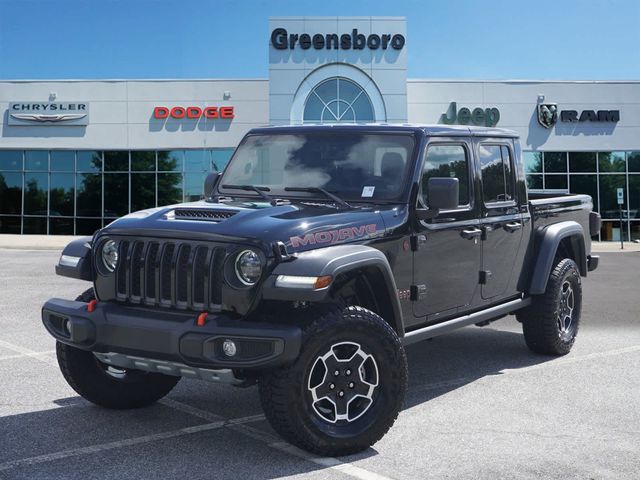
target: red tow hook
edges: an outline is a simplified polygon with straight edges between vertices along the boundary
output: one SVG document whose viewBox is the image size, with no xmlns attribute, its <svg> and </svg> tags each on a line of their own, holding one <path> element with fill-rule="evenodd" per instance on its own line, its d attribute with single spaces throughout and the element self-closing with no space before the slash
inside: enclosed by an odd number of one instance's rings
<svg viewBox="0 0 640 480">
<path fill-rule="evenodd" d="M 87 311 L 90 313 L 94 312 L 98 302 L 96 302 L 98 301 L 94 299 L 90 301 L 87 306 Z"/>
<path fill-rule="evenodd" d="M 206 317 L 207 319 L 208 312 L 203 312 L 199 314 L 196 321 L 196 325 L 200 327 L 201 327 L 205 326 L 206 322 Z"/>
</svg>

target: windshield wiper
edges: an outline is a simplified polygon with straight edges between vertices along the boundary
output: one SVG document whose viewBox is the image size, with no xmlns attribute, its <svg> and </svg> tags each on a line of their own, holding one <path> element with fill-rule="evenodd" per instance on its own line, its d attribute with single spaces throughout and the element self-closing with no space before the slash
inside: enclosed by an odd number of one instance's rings
<svg viewBox="0 0 640 480">
<path fill-rule="evenodd" d="M 350 209 L 354 208 L 351 205 L 339 197 L 328 191 L 322 188 L 318 187 L 285 187 L 284 189 L 285 191 L 296 192 L 321 193 L 332 200 L 343 208 Z"/>
<path fill-rule="evenodd" d="M 227 189 L 231 189 L 249 191 L 253 191 L 266 200 L 273 206 L 277 206 L 277 200 L 271 196 L 265 193 L 266 192 L 270 191 L 270 187 L 247 185 L 239 185 L 225 184 L 220 187 Z"/>
</svg>

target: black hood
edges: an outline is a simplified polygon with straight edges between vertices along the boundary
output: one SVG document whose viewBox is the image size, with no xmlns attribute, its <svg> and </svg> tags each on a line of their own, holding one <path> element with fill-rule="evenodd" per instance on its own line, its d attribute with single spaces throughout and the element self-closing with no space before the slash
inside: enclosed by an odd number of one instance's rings
<svg viewBox="0 0 640 480">
<path fill-rule="evenodd" d="M 254 244 L 269 253 L 276 241 L 284 243 L 289 253 L 304 251 L 338 244 L 367 241 L 385 235 L 385 226 L 382 213 L 392 210 L 398 206 L 388 205 L 382 206 L 370 205 L 349 209 L 338 209 L 329 205 L 305 203 L 295 203 L 276 206 L 256 202 L 210 203 L 202 201 L 152 209 L 130 214 L 115 221 L 101 231 L 101 235 L 105 234 L 186 239 L 195 240 Z"/>
</svg>

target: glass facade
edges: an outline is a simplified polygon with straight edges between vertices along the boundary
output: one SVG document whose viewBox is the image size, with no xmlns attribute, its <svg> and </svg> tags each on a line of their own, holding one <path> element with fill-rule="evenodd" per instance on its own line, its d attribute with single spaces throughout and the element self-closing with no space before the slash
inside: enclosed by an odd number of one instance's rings
<svg viewBox="0 0 640 480">
<path fill-rule="evenodd" d="M 561 189 L 576 193 L 588 194 L 593 198 L 594 209 L 600 213 L 603 220 L 601 232 L 594 239 L 604 241 L 619 241 L 621 234 L 624 240 L 633 240 L 640 239 L 640 151 L 610 151 L 608 152 L 524 152 L 525 169 L 529 188 L 542 189 Z M 623 226 L 620 225 L 620 210 L 617 200 L 617 188 L 624 188 L 624 203 L 622 207 Z"/>
<path fill-rule="evenodd" d="M 210 172 L 223 170 L 234 150 L 233 149 L 153 151 L 0 150 L 0 233 L 29 234 L 88 235 L 119 217 L 138 210 L 187 201 L 199 200 L 202 196 L 205 176 Z"/>
<path fill-rule="evenodd" d="M 0 150 L 0 233 L 88 235 L 124 214 L 147 208 L 201 199 L 204 179 L 208 172 L 223 170 L 233 152 L 233 148 L 148 151 L 40 150 Z M 576 152 L 527 152 L 523 153 L 529 189 L 559 189 L 590 195 L 603 220 L 603 227 L 596 239 L 608 241 L 640 239 L 640 151 Z M 620 229 L 617 188 L 624 189 L 623 223 Z"/>
</svg>

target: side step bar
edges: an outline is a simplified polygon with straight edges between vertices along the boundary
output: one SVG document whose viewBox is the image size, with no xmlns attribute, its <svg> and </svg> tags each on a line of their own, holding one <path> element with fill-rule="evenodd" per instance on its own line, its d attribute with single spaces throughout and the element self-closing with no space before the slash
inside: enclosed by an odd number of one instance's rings
<svg viewBox="0 0 640 480">
<path fill-rule="evenodd" d="M 451 319 L 447 321 L 417 329 L 406 333 L 402 339 L 403 345 L 408 345 L 440 335 L 448 333 L 464 326 L 494 319 L 513 312 L 521 308 L 528 306 L 531 302 L 531 297 L 522 299 L 518 299 L 483 310 L 459 317 Z"/>
</svg>

